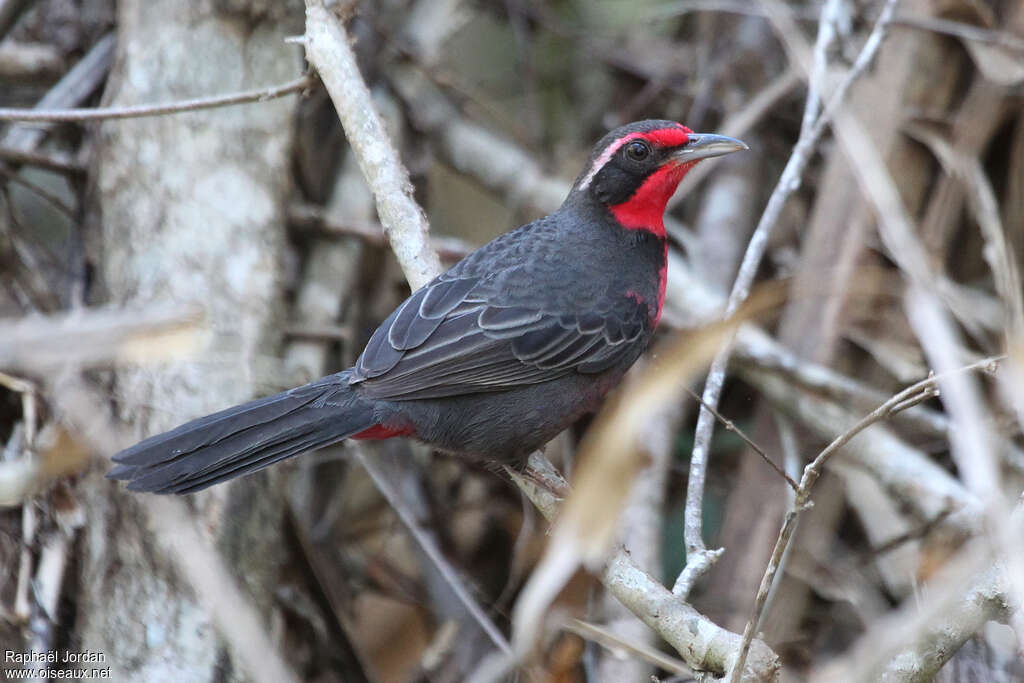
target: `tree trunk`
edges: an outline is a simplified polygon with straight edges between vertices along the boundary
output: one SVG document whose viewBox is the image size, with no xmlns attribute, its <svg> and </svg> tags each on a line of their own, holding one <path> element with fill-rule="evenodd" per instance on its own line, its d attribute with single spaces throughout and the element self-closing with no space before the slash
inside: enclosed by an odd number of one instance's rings
<svg viewBox="0 0 1024 683">
<path fill-rule="evenodd" d="M 186 361 L 121 368 L 115 375 L 115 391 L 121 414 L 140 438 L 172 427 L 185 420 L 243 401 L 272 387 L 258 381 L 259 359 L 275 352 L 281 308 L 280 283 L 285 200 L 291 151 L 293 99 L 281 99 L 253 105 L 103 124 L 98 142 L 95 208 L 101 219 L 98 272 L 109 301 L 139 305 L 160 302 L 188 303 L 203 309 L 210 333 L 202 350 Z M 81 573 L 77 638 L 83 649 L 105 652 L 109 661 L 130 669 L 114 672 L 117 680 L 233 680 L 242 676 L 215 633 L 209 612 L 197 602 L 150 539 L 134 496 L 95 475 L 83 484 L 94 517 L 87 526 Z M 292 79 L 301 67 L 297 50 L 283 41 L 289 32 L 280 16 L 302 17 L 293 7 L 281 8 L 277 17 L 240 3 L 186 4 L 169 1 L 124 0 L 120 3 L 118 60 L 105 97 L 111 105 L 161 102 L 270 85 Z M 281 500 L 259 475 L 193 497 L 199 525 L 220 548 L 235 575 L 261 613 L 269 617 L 285 548 L 281 540 Z"/>
</svg>

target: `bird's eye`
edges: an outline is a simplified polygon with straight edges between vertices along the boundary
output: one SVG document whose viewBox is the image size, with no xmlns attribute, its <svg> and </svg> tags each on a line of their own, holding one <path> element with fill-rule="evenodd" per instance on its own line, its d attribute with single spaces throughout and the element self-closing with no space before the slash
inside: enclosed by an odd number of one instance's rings
<svg viewBox="0 0 1024 683">
<path fill-rule="evenodd" d="M 629 143 L 625 149 L 625 153 L 628 158 L 634 161 L 645 161 L 651 152 L 649 145 L 642 141 L 637 140 Z"/>
</svg>

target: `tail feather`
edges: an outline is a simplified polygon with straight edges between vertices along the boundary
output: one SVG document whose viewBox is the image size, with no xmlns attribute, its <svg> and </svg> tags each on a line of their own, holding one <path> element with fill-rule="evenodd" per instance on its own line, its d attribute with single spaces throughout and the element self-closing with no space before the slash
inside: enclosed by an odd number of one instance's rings
<svg viewBox="0 0 1024 683">
<path fill-rule="evenodd" d="M 280 394 L 260 399 L 194 420 L 168 432 L 151 437 L 117 454 L 113 459 L 118 465 L 106 476 L 113 479 L 128 480 L 130 490 L 163 493 L 190 493 L 263 468 L 284 459 L 339 441 L 374 425 L 372 404 L 356 395 L 349 385 L 347 371 Z"/>
</svg>

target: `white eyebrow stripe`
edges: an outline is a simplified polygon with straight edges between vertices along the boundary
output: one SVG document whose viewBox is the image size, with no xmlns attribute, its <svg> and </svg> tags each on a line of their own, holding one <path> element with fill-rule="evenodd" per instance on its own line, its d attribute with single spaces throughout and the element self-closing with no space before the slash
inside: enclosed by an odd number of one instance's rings
<svg viewBox="0 0 1024 683">
<path fill-rule="evenodd" d="M 599 171 L 625 143 L 631 140 L 636 139 L 642 136 L 642 132 L 635 132 L 630 134 L 626 135 L 610 144 L 595 161 L 590 170 L 584 178 L 579 187 L 580 190 L 586 189 Z"/>
</svg>

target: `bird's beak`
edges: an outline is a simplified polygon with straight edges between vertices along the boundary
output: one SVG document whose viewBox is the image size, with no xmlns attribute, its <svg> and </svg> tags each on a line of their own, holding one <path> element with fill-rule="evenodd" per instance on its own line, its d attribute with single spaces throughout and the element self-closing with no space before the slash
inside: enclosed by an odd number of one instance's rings
<svg viewBox="0 0 1024 683">
<path fill-rule="evenodd" d="M 673 152 L 673 158 L 681 163 L 694 162 L 703 159 L 721 156 L 735 152 L 750 149 L 745 143 L 737 139 L 721 135 L 711 134 L 694 133 L 689 135 L 687 143 Z"/>
</svg>

